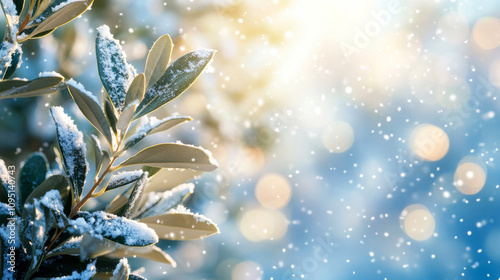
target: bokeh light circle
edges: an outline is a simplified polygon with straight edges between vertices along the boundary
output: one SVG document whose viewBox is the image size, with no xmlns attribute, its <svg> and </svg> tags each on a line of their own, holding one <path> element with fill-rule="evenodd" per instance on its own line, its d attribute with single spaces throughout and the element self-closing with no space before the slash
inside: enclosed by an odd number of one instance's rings
<svg viewBox="0 0 500 280">
<path fill-rule="evenodd" d="M 483 17 L 477 21 L 473 28 L 472 36 L 477 45 L 481 48 L 485 50 L 490 50 L 495 48 L 500 45 L 500 19 L 493 17 Z"/>
<path fill-rule="evenodd" d="M 290 199 L 291 195 L 291 189 L 289 184 L 287 180 L 282 176 L 278 174 L 267 174 L 259 180 L 256 186 L 255 191 L 255 195 L 260 204 L 266 208 L 277 209 L 285 207 L 288 203 Z"/>
<path fill-rule="evenodd" d="M 428 239 L 434 234 L 435 228 L 435 222 L 434 218 L 428 209 L 424 206 L 420 204 L 414 204 L 407 207 L 401 212 L 400 219 L 400 223 L 403 230 L 408 236 L 414 240 L 419 241 L 423 241 Z"/>
<path fill-rule="evenodd" d="M 336 121 L 331 123 L 323 130 L 322 137 L 322 141 L 324 146 L 332 153 L 342 153 L 348 150 L 352 145 L 354 141 L 354 132 L 350 124 L 342 121 Z"/>
<path fill-rule="evenodd" d="M 288 223 L 286 217 L 280 211 L 264 208 L 256 208 L 258 209 L 251 210 L 244 214 L 239 223 L 241 233 L 249 240 L 254 242 L 258 242 L 266 240 L 275 240 L 284 236 L 288 229 Z"/>
<path fill-rule="evenodd" d="M 438 127 L 434 125 L 428 124 L 421 124 L 414 129 L 411 134 L 410 139 L 410 148 L 413 153 L 420 158 L 424 160 L 431 161 L 436 161 L 441 159 L 445 156 L 448 151 L 450 143 L 448 136 L 445 131 Z"/>
<path fill-rule="evenodd" d="M 250 261 L 245 261 L 237 264 L 233 269 L 231 273 L 231 279 L 234 280 L 262 280 L 263 278 L 263 272 L 261 268 L 257 263 Z"/>
<path fill-rule="evenodd" d="M 454 179 L 454 185 L 462 194 L 470 195 L 478 193 L 484 187 L 486 180 L 486 171 L 483 167 L 476 163 L 462 160 L 455 172 Z"/>
</svg>

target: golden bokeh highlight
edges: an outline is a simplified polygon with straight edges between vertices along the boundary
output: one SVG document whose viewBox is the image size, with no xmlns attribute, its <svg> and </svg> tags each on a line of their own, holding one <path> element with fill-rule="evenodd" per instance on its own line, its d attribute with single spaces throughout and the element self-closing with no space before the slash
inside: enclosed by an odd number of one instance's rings
<svg viewBox="0 0 500 280">
<path fill-rule="evenodd" d="M 428 124 L 421 124 L 414 129 L 411 134 L 409 143 L 411 151 L 417 156 L 421 159 L 429 161 L 436 161 L 441 159 L 445 156 L 448 151 L 450 143 L 448 136 L 445 131 L 438 127 L 434 125 Z"/>
<path fill-rule="evenodd" d="M 352 145 L 354 141 L 354 132 L 352 128 L 348 123 L 341 121 L 336 121 L 331 123 L 323 130 L 322 135 L 322 142 L 326 149 L 327 149 L 332 153 L 342 153 L 348 150 Z"/>
<path fill-rule="evenodd" d="M 414 204 L 407 207 L 401 212 L 400 219 L 400 224 L 402 229 L 408 236 L 414 240 L 419 241 L 423 241 L 428 239 L 434 234 L 435 228 L 435 222 L 434 218 L 428 209 L 424 206 L 420 204 Z"/>
<path fill-rule="evenodd" d="M 259 180 L 256 186 L 255 191 L 255 195 L 257 199 L 261 205 L 267 208 L 274 209 L 279 209 L 285 207 L 288 203 L 291 197 L 292 191 L 290 186 L 287 180 L 282 176 L 278 174 L 267 174 Z"/>
<path fill-rule="evenodd" d="M 231 279 L 234 280 L 262 280 L 263 278 L 263 272 L 261 268 L 257 263 L 250 261 L 245 261 L 237 264 L 233 269 L 231 273 Z"/>
<path fill-rule="evenodd" d="M 478 163 L 474 162 L 474 159 L 470 158 L 466 158 L 460 162 L 455 172 L 454 179 L 454 185 L 462 194 L 470 195 L 478 193 L 484 187 L 486 180 L 486 168 L 482 166 Z"/>
<path fill-rule="evenodd" d="M 288 222 L 284 214 L 279 211 L 265 208 L 256 208 L 258 209 L 251 210 L 244 214 L 240 221 L 239 227 L 242 234 L 249 240 L 255 242 L 260 242 L 266 240 L 275 240 L 284 236 L 288 229 Z"/>
<path fill-rule="evenodd" d="M 483 17 L 476 22 L 473 28 L 472 35 L 474 41 L 481 49 L 488 50 L 494 49 L 500 45 L 500 19 L 493 17 Z"/>
</svg>

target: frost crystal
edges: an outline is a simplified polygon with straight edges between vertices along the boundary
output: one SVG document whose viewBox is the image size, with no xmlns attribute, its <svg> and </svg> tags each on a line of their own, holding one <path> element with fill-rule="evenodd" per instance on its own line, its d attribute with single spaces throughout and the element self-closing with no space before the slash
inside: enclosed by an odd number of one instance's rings
<svg viewBox="0 0 500 280">
<path fill-rule="evenodd" d="M 169 214 L 185 214 L 192 215 L 195 219 L 197 223 L 202 222 L 209 224 L 215 224 L 212 220 L 198 213 L 194 213 L 189 210 L 189 209 L 182 205 L 178 205 L 177 208 L 171 210 L 166 213 Z"/>
</svg>

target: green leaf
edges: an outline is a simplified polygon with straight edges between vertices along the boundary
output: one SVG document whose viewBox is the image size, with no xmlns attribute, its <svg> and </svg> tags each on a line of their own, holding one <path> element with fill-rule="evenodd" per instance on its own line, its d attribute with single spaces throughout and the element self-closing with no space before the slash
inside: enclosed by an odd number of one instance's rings
<svg viewBox="0 0 500 280">
<path fill-rule="evenodd" d="M 112 132 L 106 117 L 100 106 L 97 101 L 94 95 L 86 90 L 78 83 L 71 79 L 71 80 L 67 82 L 68 88 L 71 95 L 75 102 L 78 106 L 80 110 L 89 121 L 100 133 L 104 135 L 109 144 L 110 147 L 112 147 L 113 139 Z"/>
<path fill-rule="evenodd" d="M 129 276 L 129 280 L 147 280 L 147 279 L 141 276 L 133 274 L 130 274 Z"/>
<path fill-rule="evenodd" d="M 219 230 L 213 222 L 207 218 L 201 215 L 192 213 L 183 207 L 179 207 L 176 211 L 157 216 L 149 217 L 139 220 L 139 221 L 147 224 L 147 226 L 155 230 L 160 239 L 177 240 L 191 240 L 203 238 L 220 232 Z"/>
<path fill-rule="evenodd" d="M 24 204 L 33 204 L 35 199 L 39 199 L 45 195 L 48 192 L 52 190 L 57 190 L 60 195 L 64 206 L 64 202 L 69 198 L 70 192 L 70 188 L 67 180 L 65 176 L 61 175 L 53 175 L 47 179 L 37 187 L 33 190 L 26 200 Z M 26 213 L 26 209 L 24 207 L 22 216 L 25 221 Z"/>
<path fill-rule="evenodd" d="M 23 209 L 23 206 L 26 200 L 33 190 L 43 182 L 45 181 L 47 172 L 49 168 L 49 164 L 47 159 L 44 154 L 39 152 L 35 152 L 30 155 L 26 160 L 23 166 L 20 171 L 19 184 L 19 209 Z"/>
<path fill-rule="evenodd" d="M 95 175 L 99 174 L 102 168 L 102 166 L 107 165 L 110 161 L 109 153 L 101 148 L 100 142 L 98 137 L 94 135 L 91 135 L 90 139 L 93 146 L 95 162 Z"/>
<path fill-rule="evenodd" d="M 116 125 L 117 131 L 119 134 L 119 139 L 122 139 L 126 133 L 133 118 L 136 109 L 138 105 L 138 102 L 135 102 L 124 108 L 120 116 Z"/>
<path fill-rule="evenodd" d="M 217 168 L 217 163 L 210 153 L 210 152 L 202 148 L 183 144 L 171 143 L 167 143 L 165 144 L 160 144 L 146 148 L 130 158 L 121 163 L 117 168 L 117 169 L 128 166 L 141 165 L 164 168 L 187 168 L 195 170 L 207 171 L 211 171 Z"/>
<path fill-rule="evenodd" d="M 104 25 L 98 28 L 98 32 L 96 40 L 96 54 L 99 73 L 102 82 L 116 109 L 120 112 L 122 111 L 125 101 L 126 93 L 132 80 L 136 76 L 135 69 L 127 63 L 125 54 L 118 40 L 114 39 L 112 34 L 111 34 L 108 26 Z"/>
<path fill-rule="evenodd" d="M 120 261 L 117 265 L 113 273 L 113 276 L 109 279 L 112 280 L 128 280 L 130 272 L 130 268 L 128 264 L 128 262 L 126 258 L 124 258 L 120 260 Z"/>
<path fill-rule="evenodd" d="M 148 179 L 148 172 L 143 172 L 141 176 L 136 182 L 133 188 L 127 204 L 124 209 L 123 214 L 124 218 L 132 218 L 135 214 L 139 208 L 147 181 Z"/>
<path fill-rule="evenodd" d="M 52 31 L 58 27 L 67 23 L 71 21 L 87 10 L 92 4 L 94 0 L 87 0 L 77 1 L 71 2 L 65 5 L 64 4 L 68 0 L 55 0 L 52 4 L 45 9 L 42 6 L 40 10 L 44 11 L 33 21 L 33 24 L 27 26 L 24 32 L 28 32 L 28 31 L 32 26 L 35 27 L 32 31 L 30 29 L 29 33 L 26 33 L 28 36 L 19 41 L 26 40 L 34 36 L 39 35 L 43 33 L 48 34 L 47 31 Z M 42 1 L 42 3 L 46 3 L 50 1 Z"/>
<path fill-rule="evenodd" d="M 215 51 L 211 50 L 198 50 L 200 51 L 191 52 L 183 56 L 170 65 L 160 79 L 151 87 L 147 90 L 143 100 L 139 106 L 135 118 L 138 118 L 147 114 L 161 107 L 181 94 L 191 86 L 213 58 Z"/>
<path fill-rule="evenodd" d="M 158 247 L 154 245 L 143 247 L 134 247 L 119 245 L 116 250 L 106 255 L 106 257 L 115 258 L 134 257 L 134 258 L 138 257 L 166 264 L 170 264 L 174 267 L 176 267 L 176 262 L 172 258 L 172 257 L 163 251 Z"/>
<path fill-rule="evenodd" d="M 89 167 L 86 157 L 86 146 L 83 140 L 83 134 L 77 128 L 73 121 L 64 111 L 62 107 L 51 107 L 51 113 L 56 125 L 57 136 L 59 145 L 63 159 L 64 167 L 73 188 L 74 196 L 76 200 L 79 200 L 84 186 Z"/>
<path fill-rule="evenodd" d="M 78 212 L 79 218 L 75 221 L 71 222 L 72 226 L 67 229 L 73 232 L 73 234 L 80 234 L 87 233 L 92 236 L 105 238 L 118 243 L 130 246 L 146 246 L 154 244 L 158 242 L 158 237 L 155 232 L 144 224 L 136 221 L 121 217 L 101 211 L 100 211 L 90 213 L 86 212 Z"/>
<path fill-rule="evenodd" d="M 118 117 L 117 118 L 118 113 L 117 113 L 114 105 L 110 98 L 107 94 L 103 94 L 104 109 L 106 116 L 106 117 L 111 128 L 116 135 L 117 131 L 117 127 Z"/>
<path fill-rule="evenodd" d="M 193 120 L 187 116 L 171 116 L 158 121 L 155 117 L 151 117 L 148 123 L 141 127 L 131 136 L 127 140 L 124 146 L 123 150 L 128 150 L 147 136 L 150 135 L 167 130 L 179 124 Z"/>
<path fill-rule="evenodd" d="M 105 255 L 115 250 L 116 243 L 107 239 L 94 237 L 86 233 L 84 233 L 80 241 L 79 248 L 80 261 L 83 261 L 88 258 L 95 258 L 100 256 Z"/>
<path fill-rule="evenodd" d="M 156 83 L 160 78 L 166 70 L 171 57 L 171 53 L 173 48 L 173 44 L 171 39 L 169 35 L 164 35 L 156 40 L 148 54 L 146 61 L 145 72 L 146 84 L 148 88 Z"/>
<path fill-rule="evenodd" d="M 137 102 L 141 102 L 144 96 L 146 88 L 145 80 L 145 76 L 144 73 L 141 73 L 136 76 L 133 80 L 126 94 L 125 102 L 124 106 L 125 108 L 129 106 L 131 104 L 137 101 Z"/>
<path fill-rule="evenodd" d="M 0 99 L 9 98 L 18 98 L 31 97 L 54 93 L 59 90 L 58 85 L 63 81 L 63 77 L 48 76 L 46 77 L 42 77 L 29 81 L 18 80 L 14 80 L 0 81 Z"/>
<path fill-rule="evenodd" d="M 141 206 L 141 208 L 134 217 L 134 219 L 140 219 L 153 216 L 161 215 L 171 209 L 175 207 L 187 199 L 193 193 L 194 189 L 194 184 L 190 183 L 186 184 L 182 184 L 170 190 L 161 193 L 153 192 L 148 192 L 147 197 L 145 204 Z"/>
</svg>

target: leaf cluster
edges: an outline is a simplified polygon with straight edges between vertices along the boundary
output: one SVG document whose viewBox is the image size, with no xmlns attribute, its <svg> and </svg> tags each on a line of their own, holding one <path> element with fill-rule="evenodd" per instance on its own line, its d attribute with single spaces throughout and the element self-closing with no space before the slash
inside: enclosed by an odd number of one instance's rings
<svg viewBox="0 0 500 280">
<path fill-rule="evenodd" d="M 176 240 L 188 240 L 202 238 L 219 232 L 217 226 L 208 218 L 191 212 L 183 206 L 194 190 L 194 184 L 184 182 L 205 171 L 211 171 L 218 167 L 210 152 L 200 147 L 178 143 L 164 143 L 145 148 L 129 157 L 126 152 L 152 134 L 167 130 L 192 118 L 185 116 L 172 116 L 159 120 L 147 115 L 177 97 L 190 87 L 211 61 L 215 52 L 211 50 L 194 51 L 183 56 L 171 64 L 172 41 L 168 35 L 160 37 L 153 45 L 148 55 L 144 72 L 139 74 L 126 60 L 126 56 L 118 41 L 114 39 L 106 25 L 97 29 L 96 52 L 99 73 L 104 90 L 101 102 L 79 83 L 56 75 L 28 81 L 8 81 L 0 83 L 0 98 L 33 96 L 49 93 L 47 88 L 66 86 L 81 112 L 96 129 L 97 134 L 86 138 L 62 107 L 52 107 L 50 111 L 56 127 L 58 146 L 55 150 L 63 169 L 61 173 L 50 169 L 50 164 L 43 153 L 35 152 L 25 160 L 18 177 L 17 205 L 9 204 L 9 180 L 13 179 L 4 162 L 0 160 L 0 215 L 2 223 L 0 227 L 2 257 L 0 274 L 6 274 L 8 242 L 8 218 L 14 218 L 19 225 L 17 232 L 20 240 L 14 246 L 22 265 L 18 267 L 18 275 L 1 275 L 2 279 L 13 277 L 28 279 L 52 279 L 69 276 L 81 279 L 144 279 L 130 271 L 126 257 L 139 257 L 176 266 L 175 261 L 155 244 L 161 239 Z M 87 202 L 110 191 L 119 194 L 103 209 L 92 209 Z M 173 181 L 183 179 L 175 187 L 150 180 L 160 172 L 171 174 Z M 51 18 L 43 13 L 37 14 L 38 9 L 45 9 L 43 1 L 33 1 L 33 16 Z M 147 120 L 144 125 L 132 125 L 140 118 Z M 29 30 L 48 30 L 40 27 L 43 21 Z M 92 167 L 95 175 L 88 176 Z M 86 211 L 81 210 L 86 205 Z"/>
</svg>

